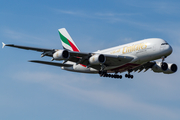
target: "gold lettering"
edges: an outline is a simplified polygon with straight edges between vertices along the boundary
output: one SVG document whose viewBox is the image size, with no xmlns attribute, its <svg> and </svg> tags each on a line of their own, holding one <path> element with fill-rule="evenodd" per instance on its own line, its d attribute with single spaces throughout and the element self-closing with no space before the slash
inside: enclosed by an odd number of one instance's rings
<svg viewBox="0 0 180 120">
<path fill-rule="evenodd" d="M 134 45 L 131 47 L 131 51 L 134 52 L 135 50 L 135 45 Z"/>
<path fill-rule="evenodd" d="M 139 49 L 138 46 L 139 45 L 136 45 L 136 49 L 135 50 L 137 51 Z"/>
<path fill-rule="evenodd" d="M 129 47 L 126 48 L 126 53 L 130 52 L 129 51 Z"/>
<path fill-rule="evenodd" d="M 147 43 L 139 43 L 141 44 L 133 45 L 128 47 L 126 46 L 122 48 L 122 54 L 124 54 L 136 51 L 143 49 L 146 49 L 147 47 Z M 117 53 L 121 51 L 121 49 L 120 49 L 113 51 L 112 54 Z"/>
<path fill-rule="evenodd" d="M 146 49 L 147 47 L 146 43 L 143 43 L 142 47 L 140 48 L 142 49 Z"/>
<path fill-rule="evenodd" d="M 141 49 L 142 44 L 139 44 L 138 46 L 138 50 L 142 50 Z"/>
<path fill-rule="evenodd" d="M 122 50 L 120 49 L 116 50 L 113 51 L 109 53 L 113 54 L 118 53 Z"/>
<path fill-rule="evenodd" d="M 129 47 L 127 47 L 126 52 L 127 53 L 131 52 L 131 46 Z"/>
<path fill-rule="evenodd" d="M 122 53 L 124 54 L 128 52 L 125 52 L 125 51 L 127 47 L 124 47 Z"/>
<path fill-rule="evenodd" d="M 148 48 L 147 47 L 147 43 L 144 44 L 145 48 L 144 49 Z"/>
<path fill-rule="evenodd" d="M 120 52 L 121 49 L 119 49 L 118 48 L 117 53 Z"/>
<path fill-rule="evenodd" d="M 139 49 L 143 49 L 144 44 L 145 43 L 141 44 L 141 48 Z"/>
</svg>

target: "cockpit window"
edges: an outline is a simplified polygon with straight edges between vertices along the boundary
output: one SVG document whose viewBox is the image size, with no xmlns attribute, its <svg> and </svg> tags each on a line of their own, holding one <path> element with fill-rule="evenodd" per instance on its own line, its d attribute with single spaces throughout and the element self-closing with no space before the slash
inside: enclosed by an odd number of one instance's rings
<svg viewBox="0 0 180 120">
<path fill-rule="evenodd" d="M 167 43 L 163 43 L 160 45 L 170 45 Z"/>
</svg>

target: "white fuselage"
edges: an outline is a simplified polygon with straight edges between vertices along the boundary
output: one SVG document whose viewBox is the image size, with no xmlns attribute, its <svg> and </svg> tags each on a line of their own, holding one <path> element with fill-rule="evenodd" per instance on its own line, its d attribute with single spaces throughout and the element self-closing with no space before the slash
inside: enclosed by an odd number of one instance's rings
<svg viewBox="0 0 180 120">
<path fill-rule="evenodd" d="M 127 44 L 114 47 L 108 49 L 100 50 L 94 53 L 98 54 L 102 54 L 117 55 L 130 56 L 134 58 L 134 59 L 127 64 L 119 66 L 113 66 L 104 68 L 109 72 L 115 72 L 112 70 L 116 69 L 116 72 L 118 69 L 118 72 L 124 72 L 124 69 L 121 69 L 121 67 L 124 68 L 131 68 L 136 67 L 140 65 L 149 61 L 150 61 L 162 58 L 164 56 L 169 56 L 172 52 L 172 48 L 167 42 L 162 39 L 156 38 L 149 38 L 151 39 L 146 39 L 139 41 Z M 77 64 L 72 62 L 70 63 L 74 65 L 71 67 L 62 67 L 62 69 L 70 71 L 88 73 L 98 73 L 98 70 L 96 70 L 90 67 L 84 67 L 81 65 L 80 64 L 76 65 Z"/>
</svg>

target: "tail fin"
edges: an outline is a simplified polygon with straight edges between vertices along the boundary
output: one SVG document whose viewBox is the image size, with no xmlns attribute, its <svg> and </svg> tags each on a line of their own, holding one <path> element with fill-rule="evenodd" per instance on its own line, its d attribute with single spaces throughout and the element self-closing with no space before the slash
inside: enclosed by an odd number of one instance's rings
<svg viewBox="0 0 180 120">
<path fill-rule="evenodd" d="M 59 34 L 61 39 L 62 45 L 64 49 L 69 49 L 67 50 L 73 51 L 80 52 L 80 51 L 76 45 L 71 37 L 68 33 L 66 29 L 64 28 L 60 28 L 62 29 L 58 29 Z"/>
</svg>

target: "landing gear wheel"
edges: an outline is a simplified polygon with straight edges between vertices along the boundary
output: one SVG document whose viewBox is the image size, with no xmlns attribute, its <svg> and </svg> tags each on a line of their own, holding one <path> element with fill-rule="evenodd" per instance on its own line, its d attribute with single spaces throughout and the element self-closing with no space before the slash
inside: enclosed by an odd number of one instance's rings
<svg viewBox="0 0 180 120">
<path fill-rule="evenodd" d="M 122 79 L 122 75 L 119 75 L 119 78 Z"/>
<path fill-rule="evenodd" d="M 104 76 L 102 77 L 107 77 L 107 75 L 108 75 L 106 71 L 99 71 L 99 73 L 100 77 Z"/>
<path fill-rule="evenodd" d="M 134 76 L 129 74 L 125 74 L 126 79 L 127 78 L 129 78 L 133 79 L 134 77 Z"/>
<path fill-rule="evenodd" d="M 134 76 L 132 75 L 130 77 L 132 80 Z"/>
<path fill-rule="evenodd" d="M 128 76 L 128 74 L 125 74 L 126 79 Z"/>
</svg>

